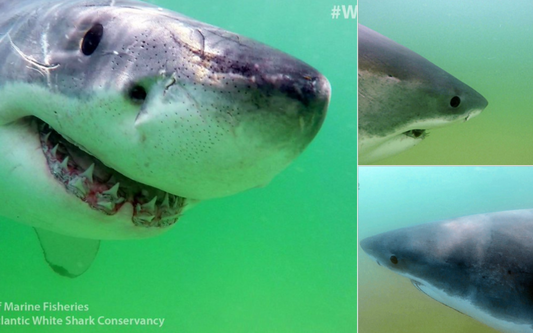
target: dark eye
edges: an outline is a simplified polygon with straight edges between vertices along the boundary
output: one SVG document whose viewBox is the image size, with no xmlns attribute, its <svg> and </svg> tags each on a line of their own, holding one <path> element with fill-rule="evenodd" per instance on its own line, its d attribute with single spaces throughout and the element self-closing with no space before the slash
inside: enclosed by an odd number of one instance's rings
<svg viewBox="0 0 533 333">
<path fill-rule="evenodd" d="M 456 108 L 460 105 L 461 101 L 461 100 L 458 96 L 454 96 L 450 101 L 450 106 L 454 108 Z"/>
<path fill-rule="evenodd" d="M 392 264 L 397 264 L 398 262 L 398 260 L 396 256 L 392 256 L 391 255 L 390 260 Z"/>
<path fill-rule="evenodd" d="M 128 94 L 129 98 L 135 103 L 142 103 L 146 99 L 147 95 L 145 88 L 139 85 L 134 85 L 130 90 Z"/>
<path fill-rule="evenodd" d="M 100 42 L 102 38 L 104 30 L 101 24 L 97 23 L 86 33 L 84 37 L 82 42 L 81 49 L 84 55 L 88 56 L 94 53 Z"/>
</svg>

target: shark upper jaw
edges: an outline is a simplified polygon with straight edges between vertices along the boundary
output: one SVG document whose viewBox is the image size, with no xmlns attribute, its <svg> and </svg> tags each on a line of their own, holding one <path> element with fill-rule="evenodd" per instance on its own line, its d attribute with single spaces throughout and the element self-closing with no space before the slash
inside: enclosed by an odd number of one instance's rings
<svg viewBox="0 0 533 333">
<path fill-rule="evenodd" d="M 100 160 L 82 149 L 62 136 L 46 123 L 35 117 L 29 118 L 38 132 L 42 150 L 47 162 L 47 166 L 50 172 L 57 181 L 64 186 L 68 193 L 77 197 L 93 209 L 108 215 L 114 215 L 128 202 L 133 208 L 131 219 L 135 226 L 152 227 L 165 227 L 173 225 L 178 219 L 186 206 L 193 201 L 135 181 L 108 167 Z"/>
</svg>

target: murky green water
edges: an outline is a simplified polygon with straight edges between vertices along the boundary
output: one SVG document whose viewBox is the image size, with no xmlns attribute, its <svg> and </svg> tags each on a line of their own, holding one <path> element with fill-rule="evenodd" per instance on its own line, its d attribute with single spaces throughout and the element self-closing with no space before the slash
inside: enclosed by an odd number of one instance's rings
<svg viewBox="0 0 533 333">
<path fill-rule="evenodd" d="M 490 103 L 482 114 L 468 122 L 430 131 L 430 136 L 417 146 L 396 156 L 376 162 L 380 164 L 402 165 L 447 164 L 491 165 L 496 164 L 533 164 L 533 132 L 530 127 L 533 122 L 533 96 L 530 83 L 533 64 L 529 58 L 533 51 L 531 18 L 533 14 L 533 3 L 527 0 L 511 1 L 459 1 L 428 1 L 424 0 L 402 1 L 387 0 L 379 1 L 362 0 L 360 4 L 359 22 L 400 43 L 420 54 L 480 92 Z"/>
<path fill-rule="evenodd" d="M 89 312 L 44 313 L 62 318 L 68 316 L 129 318 L 164 317 L 163 327 L 123 326 L 0 326 L 1 332 L 89 332 L 268 333 L 355 332 L 356 318 L 356 193 L 356 92 L 356 20 L 331 20 L 331 9 L 335 1 L 218 1 L 199 1 L 159 1 L 155 3 L 195 18 L 259 40 L 304 60 L 320 70 L 331 82 L 333 93 L 329 114 L 322 131 L 302 156 L 268 186 L 228 198 L 204 202 L 188 212 L 172 230 L 161 237 L 138 241 L 103 241 L 98 258 L 88 272 L 76 279 L 67 279 L 54 274 L 44 262 L 35 234 L 30 227 L 1 220 L 0 247 L 0 302 L 33 303 L 52 302 L 88 304 Z M 37 315 L 31 312 L 0 312 L 2 316 L 11 317 Z"/>
<path fill-rule="evenodd" d="M 533 179 L 533 167 L 359 167 L 360 190 L 359 195 L 359 237 L 362 239 L 382 232 L 423 223 L 468 215 L 507 210 L 531 208 Z M 379 266 L 361 250 L 359 254 L 359 333 L 406 332 L 443 333 L 447 332 L 462 333 L 487 333 L 496 331 L 432 299 L 416 289 L 407 278 L 402 277 L 383 267 Z"/>
</svg>

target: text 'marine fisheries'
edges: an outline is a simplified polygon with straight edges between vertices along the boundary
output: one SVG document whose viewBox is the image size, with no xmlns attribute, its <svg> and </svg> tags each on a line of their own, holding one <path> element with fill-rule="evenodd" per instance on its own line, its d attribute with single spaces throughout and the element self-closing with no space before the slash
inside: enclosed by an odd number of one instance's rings
<svg viewBox="0 0 533 333">
<path fill-rule="evenodd" d="M 49 302 L 37 303 L 33 304 L 29 303 L 0 302 L 0 308 L 5 312 L 55 312 L 59 311 L 64 312 L 85 311 L 89 311 L 89 307 L 88 304 L 80 304 L 76 303 L 70 304 L 65 304 L 58 302 Z"/>
<path fill-rule="evenodd" d="M 89 308 L 89 304 L 72 303 L 68 304 L 59 302 L 26 303 L 4 302 L 0 302 L 0 311 L 2 314 L 0 317 L 0 326 L 98 326 L 153 326 L 162 327 L 166 318 L 130 317 L 122 317 L 98 316 L 88 315 Z"/>
</svg>

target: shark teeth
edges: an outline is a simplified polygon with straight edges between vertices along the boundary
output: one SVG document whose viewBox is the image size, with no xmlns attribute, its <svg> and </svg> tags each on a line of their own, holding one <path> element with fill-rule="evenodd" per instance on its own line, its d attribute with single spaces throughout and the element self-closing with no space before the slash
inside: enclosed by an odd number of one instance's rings
<svg viewBox="0 0 533 333">
<path fill-rule="evenodd" d="M 36 120 L 38 124 L 42 149 L 47 161 L 50 171 L 56 180 L 62 184 L 68 192 L 85 202 L 92 208 L 108 215 L 115 215 L 125 203 L 130 203 L 134 208 L 131 220 L 134 226 L 147 228 L 160 227 L 167 227 L 175 223 L 181 215 L 182 211 L 186 205 L 186 199 L 137 182 L 106 166 L 93 156 L 88 154 L 64 138 L 45 123 Z"/>
<path fill-rule="evenodd" d="M 159 201 L 157 196 L 152 198 L 149 202 L 142 204 L 138 203 L 135 207 L 135 215 L 133 221 L 135 225 L 150 227 L 165 227 L 174 224 L 181 215 L 183 208 L 185 205 L 185 199 L 183 198 L 165 193 L 163 200 Z"/>
<path fill-rule="evenodd" d="M 52 149 L 50 152 L 52 156 L 56 156 L 57 155 L 58 147 L 60 145 L 56 144 Z"/>
<path fill-rule="evenodd" d="M 113 187 L 106 191 L 102 192 L 102 194 L 110 196 L 113 199 L 118 199 L 118 192 L 120 185 L 120 183 L 116 183 Z"/>
<path fill-rule="evenodd" d="M 81 198 L 85 198 L 88 192 L 89 188 L 85 183 L 84 179 L 81 177 L 77 177 L 69 181 L 68 185 L 68 189 L 72 191 L 77 197 Z"/>
<path fill-rule="evenodd" d="M 94 182 L 93 181 L 93 176 L 95 164 L 93 162 L 90 167 L 79 176 L 84 177 L 89 180 L 90 183 Z"/>
<path fill-rule="evenodd" d="M 156 203 L 157 197 L 154 197 L 151 201 L 141 206 L 143 210 L 150 212 L 155 213 L 156 205 Z"/>
<path fill-rule="evenodd" d="M 133 221 L 135 225 L 153 226 L 152 225 L 152 223 L 155 217 L 156 216 L 144 215 L 137 215 L 133 217 Z"/>
<path fill-rule="evenodd" d="M 161 205 L 161 207 L 162 209 L 169 208 L 169 197 L 168 193 L 165 193 L 165 196 Z"/>
<path fill-rule="evenodd" d="M 115 203 L 114 202 L 104 201 L 98 201 L 97 204 L 98 207 L 103 210 L 110 213 L 110 212 L 114 212 L 115 207 Z"/>
<path fill-rule="evenodd" d="M 64 160 L 60 163 L 60 166 L 63 170 L 68 171 L 68 168 L 69 156 L 66 156 Z"/>
</svg>

